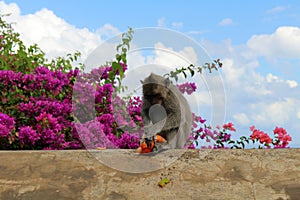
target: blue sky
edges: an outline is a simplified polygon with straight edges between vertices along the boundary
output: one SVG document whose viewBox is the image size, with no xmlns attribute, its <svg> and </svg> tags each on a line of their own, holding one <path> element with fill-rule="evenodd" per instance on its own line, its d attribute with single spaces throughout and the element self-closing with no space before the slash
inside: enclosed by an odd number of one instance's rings
<svg viewBox="0 0 300 200">
<path fill-rule="evenodd" d="M 34 13 L 44 8 L 54 11 L 56 15 L 79 28 L 87 27 L 91 30 L 95 30 L 107 23 L 111 24 L 122 31 L 126 30 L 128 26 L 136 28 L 141 27 L 156 27 L 159 19 L 164 19 L 166 26 L 177 29 L 185 33 L 195 31 L 204 32 L 199 36 L 192 36 L 196 38 L 204 37 L 216 41 L 221 41 L 230 37 L 234 44 L 245 42 L 254 34 L 266 34 L 274 32 L 278 26 L 295 26 L 299 25 L 300 17 L 300 3 L 297 1 L 242 1 L 230 0 L 225 2 L 220 0 L 204 1 L 184 1 L 180 0 L 152 1 L 94 1 L 75 1 L 67 0 L 61 1 L 45 0 L 41 1 L 27 0 L 5 0 L 6 3 L 16 2 L 21 9 L 21 14 L 25 15 Z M 234 22 L 221 26 L 219 23 L 226 18 L 230 19 Z M 172 23 L 182 23 L 182 26 L 176 27 L 172 26 Z"/>
<path fill-rule="evenodd" d="M 29 44 L 36 43 L 50 56 L 62 56 L 68 52 L 78 50 L 82 52 L 83 59 L 87 57 L 91 51 L 107 39 L 121 32 L 126 31 L 128 26 L 134 28 L 155 27 L 160 27 L 178 31 L 193 39 L 204 47 L 212 58 L 221 58 L 224 62 L 224 68 L 222 72 L 223 83 L 226 90 L 226 121 L 233 121 L 236 125 L 240 134 L 249 134 L 249 126 L 254 125 L 271 134 L 276 125 L 285 127 L 294 139 L 292 146 L 300 146 L 300 87 L 300 1 L 285 0 L 263 1 L 219 1 L 180 1 L 176 0 L 154 1 L 74 1 L 67 0 L 61 1 L 46 0 L 42 1 L 26 0 L 0 1 L 1 12 L 14 14 L 8 20 L 16 22 L 15 29 L 20 32 L 23 40 Z M 209 113 L 204 113 L 205 118 L 210 118 Z M 182 51 L 186 55 L 191 53 Z"/>
</svg>

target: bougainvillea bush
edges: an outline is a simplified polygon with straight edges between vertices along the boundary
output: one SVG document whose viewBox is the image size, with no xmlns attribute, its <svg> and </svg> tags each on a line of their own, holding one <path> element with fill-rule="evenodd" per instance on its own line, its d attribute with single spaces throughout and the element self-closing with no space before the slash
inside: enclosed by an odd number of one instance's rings
<svg viewBox="0 0 300 200">
<path fill-rule="evenodd" d="M 119 97 L 119 92 L 125 90 L 121 82 L 128 67 L 126 58 L 133 32 L 132 29 L 122 35 L 122 42 L 117 47 L 115 61 L 95 69 L 89 73 L 85 73 L 81 64 L 77 67 L 72 66 L 72 62 L 77 60 L 79 53 L 69 54 L 64 58 L 62 57 L 48 61 L 44 53 L 36 44 L 27 48 L 19 38 L 19 34 L 14 32 L 10 24 L 6 23 L 1 15 L 0 22 L 0 107 L 0 149 L 4 150 L 36 149 L 78 149 L 87 148 L 91 149 L 100 147 L 105 148 L 115 148 L 136 149 L 139 145 L 139 140 L 143 132 L 143 125 L 141 115 L 142 98 L 133 96 L 123 98 Z M 252 133 L 249 137 L 242 136 L 239 140 L 232 140 L 230 132 L 235 131 L 232 123 L 228 123 L 214 129 L 206 124 L 206 120 L 193 113 L 194 121 L 190 137 L 185 148 L 244 148 L 247 143 L 259 143 L 259 148 L 287 148 L 291 138 L 283 128 L 275 127 L 273 139 L 267 134 L 253 127 L 249 128 Z M 188 71 L 192 77 L 195 73 L 200 73 L 204 70 L 213 71 L 223 66 L 219 59 L 211 63 L 207 63 L 203 66 L 199 67 L 192 65 L 171 71 L 166 77 L 177 81 L 180 74 L 186 78 Z M 181 92 L 189 94 L 195 92 L 197 87 L 194 83 L 185 83 L 177 85 Z M 199 140 L 210 142 L 211 146 L 201 146 Z"/>
<path fill-rule="evenodd" d="M 81 89 L 89 92 L 92 90 L 95 95 L 93 105 L 95 106 L 96 116 L 88 115 L 88 110 L 74 108 L 75 112 L 78 111 L 83 113 L 77 113 L 77 116 L 84 116 L 79 120 L 75 121 L 72 109 L 72 90 L 81 91 L 74 84 L 75 77 L 80 76 L 80 70 L 70 70 L 67 74 L 59 70 L 52 71 L 44 66 L 38 66 L 32 74 L 24 74 L 21 72 L 15 72 L 11 70 L 0 70 L 0 77 L 1 99 L 0 110 L 0 137 L 1 141 L 0 146 L 1 149 L 67 149 L 82 148 L 85 146 L 89 148 L 103 147 L 126 148 L 136 148 L 138 144 L 139 139 L 136 134 L 124 131 L 127 126 L 132 130 L 136 125 L 141 123 L 140 113 L 141 99 L 135 97 L 126 102 L 117 96 L 113 102 L 112 99 L 114 89 L 111 83 L 97 85 L 89 90 L 85 87 Z M 112 105 L 125 105 L 127 113 L 122 114 L 119 108 Z M 81 104 L 74 105 L 87 105 L 90 99 L 80 98 Z M 133 118 L 127 121 L 123 116 L 127 116 L 128 112 Z M 101 67 L 109 72 L 111 67 Z M 117 109 L 118 111 L 117 115 L 115 114 Z"/>
<path fill-rule="evenodd" d="M 0 41 L 1 45 L 0 50 L 0 89 L 1 93 L 0 104 L 0 149 L 74 149 L 104 147 L 109 148 L 137 148 L 139 139 L 136 126 L 141 124 L 140 112 L 141 98 L 134 97 L 126 101 L 113 94 L 122 89 L 120 82 L 127 68 L 126 59 L 124 55 L 125 47 L 120 44 L 121 52 L 116 57 L 116 62 L 95 69 L 89 74 L 84 73 L 80 66 L 74 70 L 71 65 L 71 61 L 76 61 L 79 54 L 69 55 L 65 58 L 58 58 L 49 62 L 45 59 L 45 55 L 36 44 L 27 48 L 19 38 L 19 34 L 14 32 L 10 24 L 6 23 L 1 16 L 0 24 L 1 30 Z M 87 110 L 75 108 L 79 105 L 86 105 L 90 99 L 80 98 L 80 103 L 74 103 L 74 90 L 82 95 L 91 91 L 94 95 L 92 99 L 95 111 L 94 115 Z M 112 105 L 121 105 L 124 113 L 120 113 L 121 109 Z M 124 34 L 123 39 L 132 36 Z M 75 115 L 73 111 L 82 112 Z M 118 108 L 118 116 L 114 113 Z M 83 78 L 84 82 L 76 81 Z M 125 118 L 129 113 L 130 119 Z M 130 130 L 136 130 L 136 134 Z M 79 119 L 75 117 L 83 116 Z"/>
</svg>

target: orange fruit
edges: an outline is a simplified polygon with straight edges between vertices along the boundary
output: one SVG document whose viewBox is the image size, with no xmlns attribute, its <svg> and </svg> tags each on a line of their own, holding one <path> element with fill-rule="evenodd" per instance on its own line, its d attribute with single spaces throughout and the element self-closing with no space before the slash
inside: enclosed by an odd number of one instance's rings
<svg viewBox="0 0 300 200">
<path fill-rule="evenodd" d="M 143 149 L 147 148 L 147 146 L 146 142 L 144 142 L 140 144 L 140 147 Z"/>
<path fill-rule="evenodd" d="M 156 135 L 155 138 L 158 143 L 162 143 L 166 142 L 165 138 L 164 138 L 161 136 L 160 135 Z"/>
<path fill-rule="evenodd" d="M 142 142 L 138 148 L 136 150 L 137 153 L 149 153 L 153 151 L 155 144 L 154 140 L 152 140 L 151 145 L 152 146 L 147 146 L 147 143 L 146 142 Z M 166 139 L 159 135 L 156 135 L 155 137 L 155 141 L 159 143 L 163 143 L 167 142 Z"/>
<path fill-rule="evenodd" d="M 136 151 L 138 153 L 149 153 L 153 151 L 154 145 L 154 141 L 152 141 L 151 144 L 150 148 L 149 146 L 147 146 L 146 142 L 143 142 L 139 145 L 141 146 L 137 148 Z"/>
<path fill-rule="evenodd" d="M 142 153 L 142 149 L 143 148 L 139 147 L 136 149 L 136 153 Z"/>
</svg>

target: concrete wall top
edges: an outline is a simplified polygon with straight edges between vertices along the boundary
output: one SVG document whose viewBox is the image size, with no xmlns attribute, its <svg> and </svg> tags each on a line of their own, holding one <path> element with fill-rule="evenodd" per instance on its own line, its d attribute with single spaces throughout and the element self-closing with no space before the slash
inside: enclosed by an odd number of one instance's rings
<svg viewBox="0 0 300 200">
<path fill-rule="evenodd" d="M 0 199 L 6 200 L 15 199 L 41 199 L 45 200 L 74 199 L 259 199 L 274 199 L 278 200 L 289 199 L 300 199 L 300 149 L 272 149 L 266 150 L 254 149 L 250 150 L 171 150 L 150 156 L 137 155 L 132 150 L 54 151 L 0 151 Z M 159 187 L 158 183 L 164 178 L 171 181 L 163 187 Z"/>
</svg>

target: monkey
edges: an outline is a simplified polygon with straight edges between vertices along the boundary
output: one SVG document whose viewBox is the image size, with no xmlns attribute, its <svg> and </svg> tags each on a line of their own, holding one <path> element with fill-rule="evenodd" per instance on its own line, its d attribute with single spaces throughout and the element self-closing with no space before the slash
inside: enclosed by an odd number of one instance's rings
<svg viewBox="0 0 300 200">
<path fill-rule="evenodd" d="M 191 133 L 192 121 L 192 114 L 189 105 L 187 101 L 183 95 L 175 85 L 171 83 L 169 79 L 153 73 L 152 73 L 142 81 L 143 102 L 142 107 L 141 114 L 143 121 L 145 133 L 146 138 L 152 137 L 157 134 L 163 137 L 167 143 L 157 144 L 160 145 L 159 149 L 178 149 L 183 148 L 186 143 L 188 138 Z"/>
</svg>

